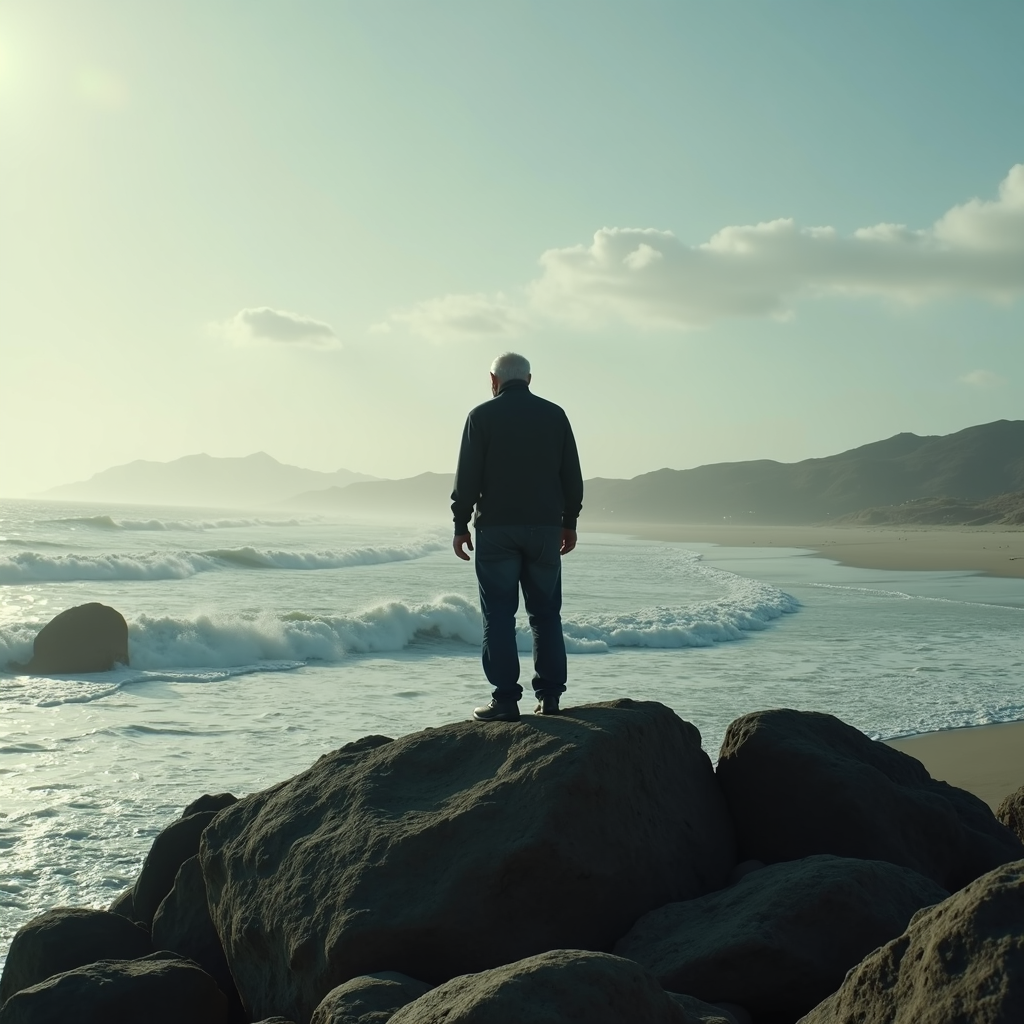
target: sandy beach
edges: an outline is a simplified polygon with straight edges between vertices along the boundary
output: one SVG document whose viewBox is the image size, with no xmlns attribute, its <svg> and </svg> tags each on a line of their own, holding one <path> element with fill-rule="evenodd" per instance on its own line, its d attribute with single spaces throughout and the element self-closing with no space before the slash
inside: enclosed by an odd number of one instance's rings
<svg viewBox="0 0 1024 1024">
<path fill-rule="evenodd" d="M 854 567 L 895 570 L 962 570 L 997 576 L 1024 578 L 1024 529 L 1017 527 L 856 527 L 648 524 L 610 523 L 594 524 L 587 522 L 584 528 L 597 531 L 624 533 L 651 540 L 706 542 L 727 546 L 769 546 L 807 549 L 820 556 Z"/>
<path fill-rule="evenodd" d="M 890 746 L 908 753 L 923 763 L 933 777 L 974 793 L 995 809 L 1004 797 L 1024 785 L 1024 721 L 979 727 L 950 730 L 888 741 Z"/>
<path fill-rule="evenodd" d="M 995 576 L 1024 578 L 1024 530 L 1018 527 L 868 527 L 629 524 L 587 524 L 590 529 L 625 533 L 654 540 L 706 542 L 730 547 L 777 547 L 802 548 L 845 565 L 871 569 L 915 571 L 960 570 Z M 1024 785 L 1024 721 L 923 734 L 890 741 L 890 745 L 919 759 L 935 778 L 970 791 L 995 808 L 1004 797 Z"/>
</svg>

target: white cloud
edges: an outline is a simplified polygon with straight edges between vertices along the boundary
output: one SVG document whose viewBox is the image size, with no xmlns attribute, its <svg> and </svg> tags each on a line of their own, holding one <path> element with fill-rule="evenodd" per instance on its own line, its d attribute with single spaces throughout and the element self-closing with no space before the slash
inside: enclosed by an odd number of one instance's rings
<svg viewBox="0 0 1024 1024">
<path fill-rule="evenodd" d="M 537 318 L 589 328 L 622 322 L 645 328 L 687 329 L 738 316 L 788 316 L 791 303 L 801 297 L 839 294 L 884 297 L 917 304 L 947 296 L 972 295 L 1006 302 L 1024 293 L 1024 164 L 1018 164 L 1006 175 L 995 201 L 973 199 L 948 211 L 929 229 L 914 229 L 898 224 L 877 224 L 843 237 L 832 227 L 800 227 L 791 219 L 779 219 L 754 225 L 725 227 L 700 246 L 685 245 L 669 231 L 615 227 L 598 230 L 590 244 L 548 250 L 540 256 L 541 276 L 527 285 L 516 303 L 502 295 L 451 295 L 428 301 L 389 319 L 433 339 L 471 334 L 492 336 L 512 333 Z"/>
<path fill-rule="evenodd" d="M 964 375 L 960 378 L 961 382 L 977 388 L 989 388 L 997 386 L 1003 383 L 1003 378 L 989 370 L 983 369 L 976 369 Z"/>
<path fill-rule="evenodd" d="M 385 322 L 374 327 L 378 331 L 387 331 L 391 322 L 406 324 L 412 332 L 429 339 L 441 341 L 454 337 L 484 337 L 491 338 L 510 337 L 518 333 L 528 320 L 527 311 L 511 302 L 502 293 L 492 296 L 478 294 L 462 295 L 449 295 L 419 303 L 407 311 L 396 313 Z"/>
<path fill-rule="evenodd" d="M 281 343 L 313 345 L 321 347 L 338 345 L 338 339 L 330 325 L 303 315 L 265 307 L 243 309 L 227 321 L 214 325 L 220 332 L 238 344 L 266 341 Z"/>
</svg>

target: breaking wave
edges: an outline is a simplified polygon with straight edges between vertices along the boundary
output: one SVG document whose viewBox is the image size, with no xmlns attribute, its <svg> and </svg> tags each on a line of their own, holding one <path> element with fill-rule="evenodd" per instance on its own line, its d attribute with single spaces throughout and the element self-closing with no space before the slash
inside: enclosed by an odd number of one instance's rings
<svg viewBox="0 0 1024 1024">
<path fill-rule="evenodd" d="M 395 653 L 417 642 L 446 641 L 478 646 L 483 635 L 478 604 L 462 595 L 448 594 L 425 603 L 385 602 L 352 614 L 332 616 L 298 612 L 207 615 L 186 618 L 139 616 L 129 623 L 129 649 L 133 678 L 137 680 L 149 673 L 176 672 L 183 678 L 205 679 L 212 671 L 215 678 L 254 671 L 277 671 L 295 668 L 310 662 L 335 663 L 352 656 Z M 623 615 L 597 615 L 563 620 L 567 651 L 573 654 L 605 653 L 615 648 L 676 648 L 701 647 L 740 639 L 748 631 L 764 629 L 774 619 L 797 610 L 799 602 L 773 587 L 744 580 L 744 601 L 724 599 L 679 608 L 655 607 Z M 34 631 L 23 625 L 0 628 L 0 661 L 28 660 Z M 529 652 L 533 641 L 525 624 L 517 632 L 519 651 Z"/>
<path fill-rule="evenodd" d="M 100 530 L 154 532 L 171 532 L 175 531 L 194 532 L 255 527 L 292 527 L 305 525 L 305 521 L 296 519 L 284 520 L 269 520 L 257 518 L 214 519 L 208 520 L 164 520 L 155 518 L 146 520 L 123 519 L 118 520 L 109 515 L 97 515 L 95 516 L 69 517 L 47 521 L 51 523 L 76 527 L 78 526 Z"/>
<path fill-rule="evenodd" d="M 357 548 L 339 551 L 309 551 L 263 550 L 251 547 L 193 552 L 162 552 L 83 554 L 47 554 L 31 551 L 0 557 L 0 584 L 17 584 L 62 581 L 160 580 L 183 579 L 204 572 L 232 569 L 322 570 L 418 559 L 447 547 L 439 541 L 420 541 L 401 546 Z"/>
</svg>

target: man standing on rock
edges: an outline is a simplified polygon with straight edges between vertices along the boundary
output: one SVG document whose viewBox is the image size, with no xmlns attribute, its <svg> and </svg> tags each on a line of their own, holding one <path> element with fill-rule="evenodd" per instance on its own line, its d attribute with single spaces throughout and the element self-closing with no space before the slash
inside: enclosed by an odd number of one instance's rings
<svg viewBox="0 0 1024 1024">
<path fill-rule="evenodd" d="M 565 690 L 567 667 L 561 623 L 561 556 L 573 551 L 577 541 L 576 526 L 583 499 L 583 483 L 576 445 L 569 421 L 561 408 L 530 393 L 530 362 L 516 353 L 504 353 L 493 362 L 490 374 L 493 399 L 473 409 L 465 423 L 452 499 L 455 555 L 467 562 L 474 547 L 468 524 L 476 505 L 476 569 L 483 620 L 482 661 L 485 675 L 493 688 L 490 704 L 474 709 L 474 718 L 481 721 L 515 721 L 520 718 L 518 702 L 523 692 L 514 624 L 521 586 L 533 636 L 534 687 L 538 714 L 559 714 L 559 697 Z"/>
</svg>

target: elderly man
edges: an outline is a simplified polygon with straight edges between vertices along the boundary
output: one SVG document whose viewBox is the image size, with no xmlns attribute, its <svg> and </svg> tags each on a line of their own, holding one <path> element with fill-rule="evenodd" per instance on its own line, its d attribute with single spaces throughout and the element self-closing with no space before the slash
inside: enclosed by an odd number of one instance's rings
<svg viewBox="0 0 1024 1024">
<path fill-rule="evenodd" d="M 490 704 L 474 709 L 474 718 L 481 721 L 518 721 L 522 691 L 515 628 L 520 585 L 533 636 L 534 685 L 538 714 L 557 715 L 567 676 L 564 640 L 561 627 L 561 556 L 573 551 L 577 541 L 576 524 L 582 504 L 583 484 L 576 445 L 569 421 L 561 408 L 530 393 L 530 364 L 523 356 L 507 352 L 493 361 L 490 377 L 493 399 L 471 410 L 464 428 L 453 495 L 454 553 L 467 562 L 474 547 L 468 523 L 476 505 L 476 569 L 483 620 L 482 660 L 484 672 L 493 689 Z"/>
</svg>

